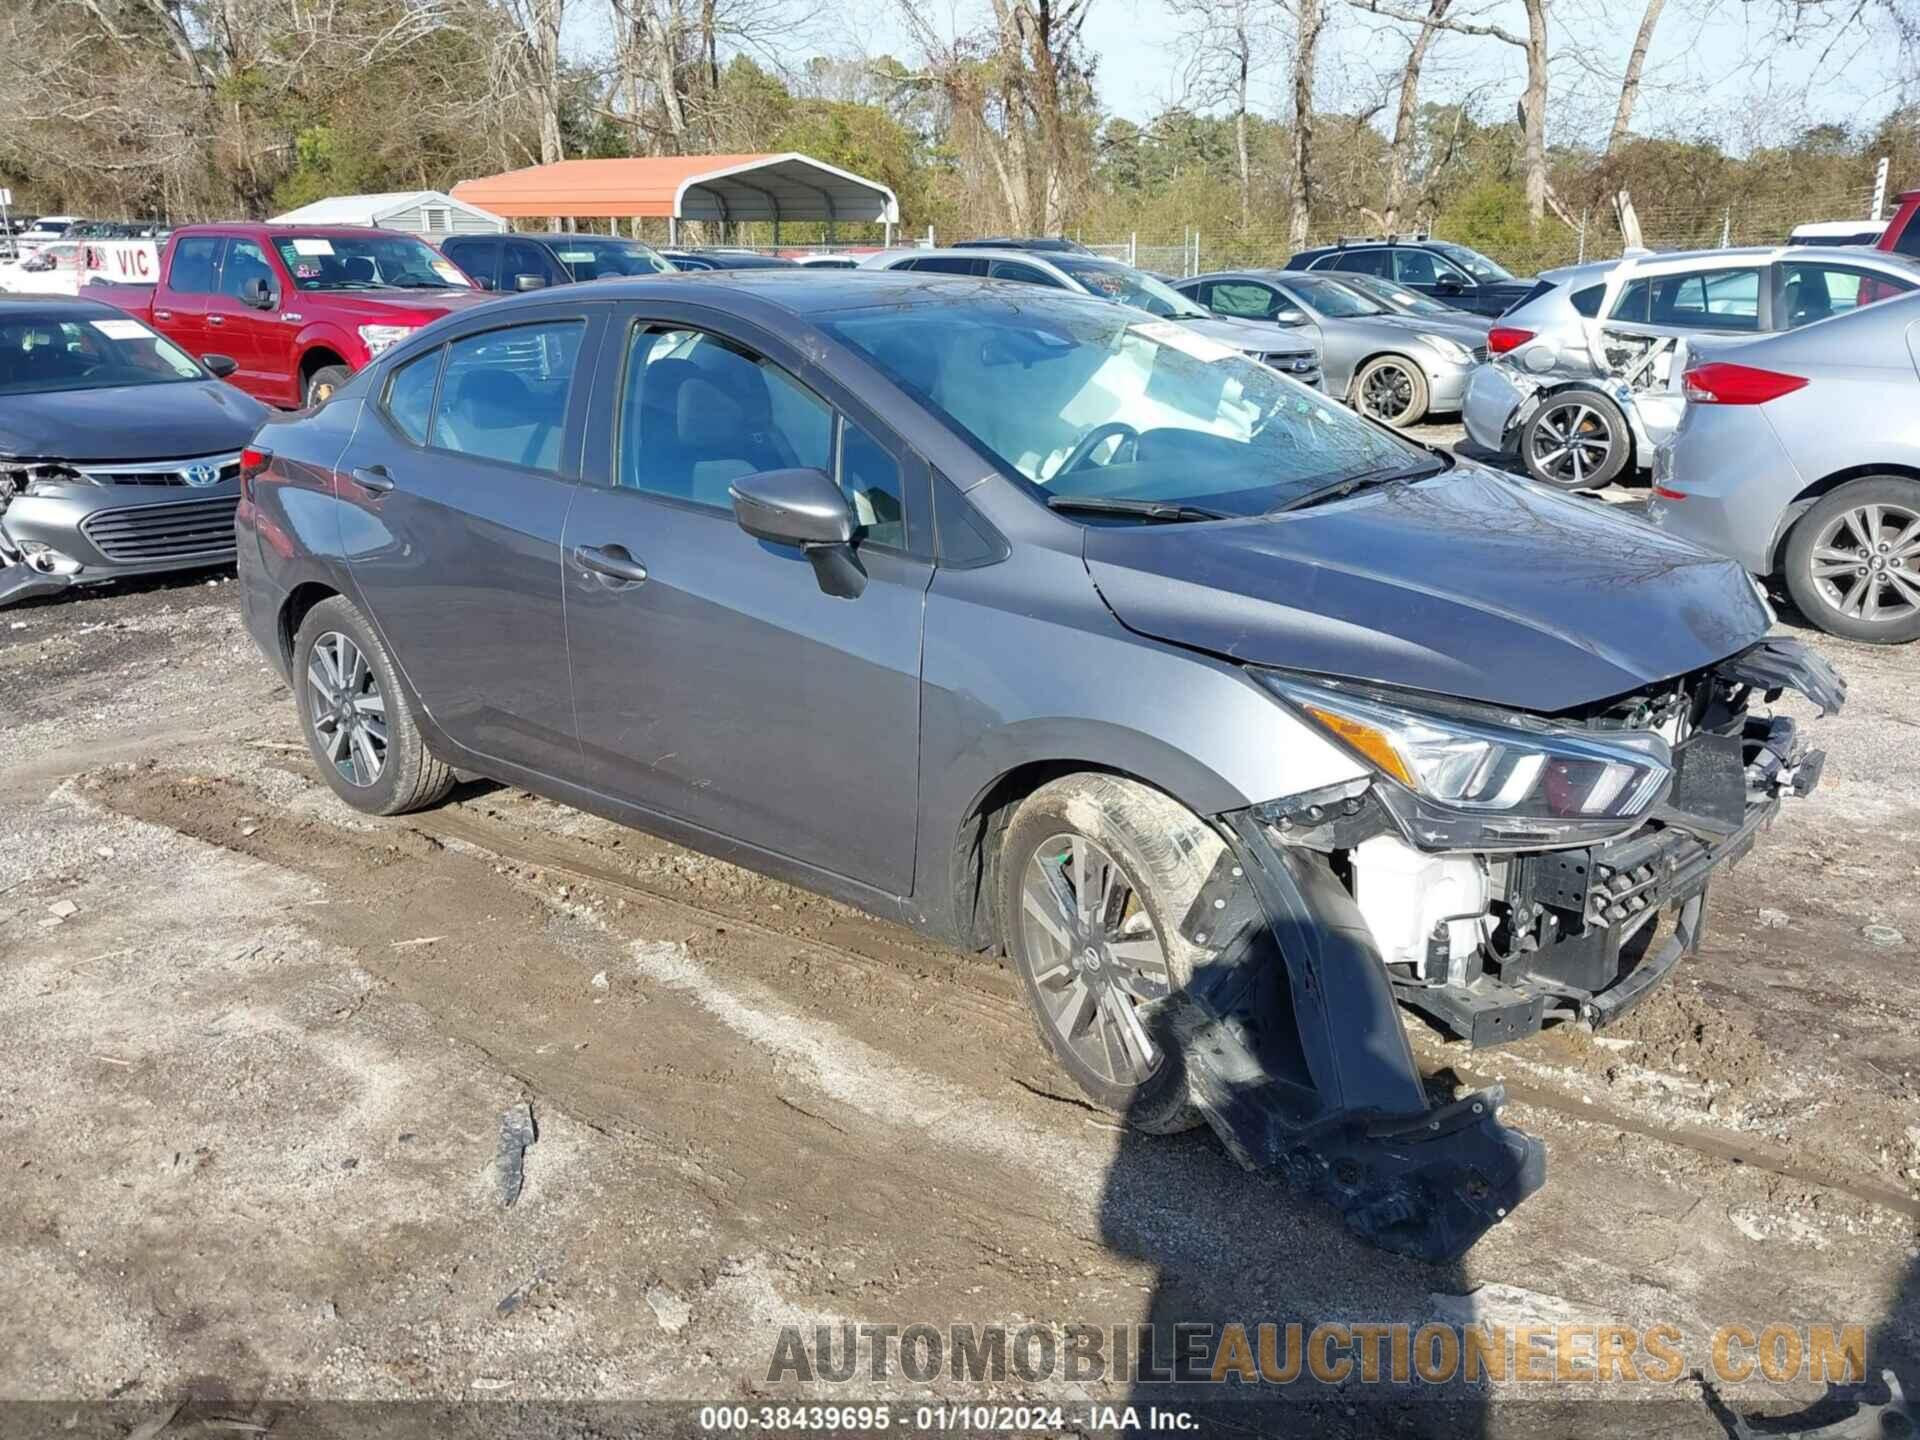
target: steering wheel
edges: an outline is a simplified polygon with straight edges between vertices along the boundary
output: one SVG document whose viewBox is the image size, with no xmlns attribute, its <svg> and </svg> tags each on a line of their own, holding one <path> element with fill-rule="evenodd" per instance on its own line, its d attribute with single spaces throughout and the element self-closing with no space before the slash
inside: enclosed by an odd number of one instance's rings
<svg viewBox="0 0 1920 1440">
<path fill-rule="evenodd" d="M 1078 469 L 1103 442 L 1116 436 L 1138 443 L 1140 432 L 1134 427 L 1124 422 L 1113 421 L 1099 425 L 1086 433 L 1054 474 L 1055 480 Z"/>
</svg>

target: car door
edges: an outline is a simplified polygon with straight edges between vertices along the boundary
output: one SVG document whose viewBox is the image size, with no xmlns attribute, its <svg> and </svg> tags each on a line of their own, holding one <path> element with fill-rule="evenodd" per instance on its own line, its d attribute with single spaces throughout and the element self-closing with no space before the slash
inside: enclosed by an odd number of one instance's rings
<svg viewBox="0 0 1920 1440">
<path fill-rule="evenodd" d="M 502 242 L 502 247 L 498 288 L 507 293 L 567 284 L 572 279 L 551 256 L 544 245 L 526 239 L 507 239 Z"/>
<path fill-rule="evenodd" d="M 230 381 L 265 402 L 285 403 L 289 377 L 293 372 L 292 339 L 297 327 L 281 320 L 279 302 L 291 289 L 274 267 L 263 247 L 251 239 L 235 236 L 228 239 L 215 291 L 206 297 L 206 351 L 233 357 L 238 367 Z M 250 281 L 264 281 L 273 302 L 264 310 L 243 299 Z"/>
<path fill-rule="evenodd" d="M 924 602 L 931 575 L 925 465 L 852 396 L 784 339 L 696 307 L 655 303 L 608 332 L 589 450 L 593 478 L 572 509 L 565 531 L 568 641 L 585 777 L 600 792 L 715 835 L 896 896 L 911 892 L 918 786 L 919 665 Z M 862 527 L 853 550 L 866 584 L 852 599 L 826 593 L 803 552 L 753 539 L 735 522 L 727 486 L 750 472 L 801 465 L 839 477 Z"/>
<path fill-rule="evenodd" d="M 563 610 L 562 533 L 568 510 L 576 498 L 586 399 L 603 307 L 540 307 L 491 318 L 482 310 L 462 332 L 385 373 L 349 449 L 352 469 L 339 478 L 344 549 L 361 598 L 433 720 L 451 739 L 479 755 L 564 778 L 577 768 Z"/>
<path fill-rule="evenodd" d="M 1484 312 L 1485 308 L 1478 295 L 1479 286 L 1471 275 L 1433 252 L 1414 248 L 1396 247 L 1391 252 L 1393 280 L 1404 287 L 1468 310 Z"/>
<path fill-rule="evenodd" d="M 164 285 L 157 291 L 152 313 L 156 328 L 197 358 L 213 349 L 208 340 L 206 321 L 209 297 L 217 290 L 220 260 L 227 240 L 218 234 L 183 237 L 173 248 Z"/>
</svg>

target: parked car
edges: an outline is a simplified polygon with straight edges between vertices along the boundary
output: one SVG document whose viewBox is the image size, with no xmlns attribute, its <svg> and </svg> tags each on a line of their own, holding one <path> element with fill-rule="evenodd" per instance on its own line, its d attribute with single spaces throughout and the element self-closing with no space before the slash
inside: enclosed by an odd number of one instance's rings
<svg viewBox="0 0 1920 1440">
<path fill-rule="evenodd" d="M 86 299 L 0 298 L 0 604 L 116 577 L 231 562 L 241 452 L 268 412 L 168 340 L 110 306 Z"/>
<path fill-rule="evenodd" d="M 61 215 L 39 217 L 17 237 L 18 246 L 23 254 L 45 245 L 64 239 L 68 230 L 75 225 L 82 223 L 81 217 Z"/>
<path fill-rule="evenodd" d="M 1668 531 L 1730 556 L 1759 577 L 1781 576 L 1801 613 L 1821 629 L 1857 640 L 1894 644 L 1920 638 L 1920 294 L 1840 315 L 1769 339 L 1701 347 L 1684 377 L 1688 403 L 1675 434 L 1655 452 L 1649 518 Z"/>
<path fill-rule="evenodd" d="M 1916 189 L 1899 195 L 1895 214 L 1885 227 L 1877 242 L 1878 249 L 1920 259 L 1920 217 L 1920 189 Z"/>
<path fill-rule="evenodd" d="M 1468 247 L 1415 234 L 1406 236 L 1346 238 L 1336 244 L 1303 251 L 1288 259 L 1286 269 L 1375 275 L 1457 307 L 1495 318 L 1531 293 L 1537 282 L 1514 276 L 1495 261 Z"/>
<path fill-rule="evenodd" d="M 1748 338 L 1789 329 L 1920 287 L 1920 263 L 1856 248 L 1764 247 L 1645 255 L 1548 272 L 1536 297 L 1508 314 L 1488 334 L 1491 363 L 1478 367 L 1470 382 L 1463 418 L 1469 439 L 1483 448 L 1516 457 L 1534 479 L 1567 490 L 1598 488 L 1651 463 L 1655 446 L 1672 434 L 1686 405 L 1679 379 L 1691 342 L 1715 336 Z"/>
<path fill-rule="evenodd" d="M 1153 317 L 1176 322 L 1197 335 L 1254 358 L 1315 389 L 1322 384 L 1321 356 L 1312 338 L 1299 329 L 1283 330 L 1216 316 L 1167 283 L 1116 260 L 1067 252 L 1010 252 L 998 254 L 957 247 L 953 249 L 912 249 L 881 252 L 863 261 L 862 270 L 900 271 L 1016 282 L 1092 295 L 1126 305 Z"/>
<path fill-rule="evenodd" d="M 718 249 L 689 250 L 673 248 L 659 252 L 677 269 L 683 271 L 733 270 L 795 267 L 795 262 L 781 257 L 750 251 Z"/>
<path fill-rule="evenodd" d="M 1337 277 L 1340 284 L 1357 291 L 1415 328 L 1428 328 L 1467 344 L 1477 352 L 1484 351 L 1487 335 L 1493 323 L 1492 318 L 1455 307 L 1376 276 L 1354 272 L 1341 272 Z M 1485 354 L 1477 354 L 1475 359 L 1485 359 Z"/>
<path fill-rule="evenodd" d="M 288 685 L 318 773 L 354 809 L 387 816 L 437 802 L 460 770 L 493 776 L 792 880 L 970 949 L 1003 949 L 1043 1037 L 1082 1090 L 1140 1131 L 1178 1131 L 1206 1117 L 1249 1162 L 1283 1165 L 1373 1242 L 1432 1259 L 1454 1257 L 1543 1181 L 1543 1147 L 1499 1124 L 1497 1092 L 1430 1107 L 1392 1002 L 1396 999 L 1485 1044 L 1573 1015 L 1607 1024 L 1699 943 L 1705 886 L 1821 768 L 1786 718 L 1746 715 L 1749 694 L 1792 687 L 1831 710 L 1844 688 L 1819 656 L 1767 633 L 1770 615 L 1741 567 L 1636 521 L 1415 445 L 1184 329 L 1072 291 L 906 274 L 754 274 L 615 281 L 509 298 L 395 345 L 314 413 L 271 420 L 256 439 L 238 515 L 241 609 L 248 631 Z"/>
<path fill-rule="evenodd" d="M 1080 242 L 1062 237 L 990 237 L 956 241 L 947 248 L 965 249 L 976 248 L 1035 251 L 1046 254 L 1066 254 L 1091 255 L 1096 253 Z"/>
<path fill-rule="evenodd" d="M 160 258 L 160 280 L 148 285 L 92 281 L 84 287 L 86 295 L 117 306 L 167 336 L 196 357 L 232 358 L 231 383 L 269 404 L 285 408 L 324 403 L 341 383 L 384 349 L 451 310 L 486 301 L 456 264 L 413 235 L 356 226 L 320 227 L 234 223 L 182 227 L 172 233 Z"/>
<path fill-rule="evenodd" d="M 1786 241 L 1788 245 L 1831 247 L 1860 246 L 1875 247 L 1887 229 L 1887 222 L 1879 220 L 1850 220 L 1846 221 L 1810 222 L 1793 227 Z"/>
<path fill-rule="evenodd" d="M 1214 314 L 1243 321 L 1303 329 L 1316 340 L 1321 354 L 1325 389 L 1371 417 L 1399 427 L 1416 423 L 1431 413 L 1458 411 L 1475 355 L 1471 336 L 1439 326 L 1414 326 L 1334 277 L 1273 270 L 1244 270 L 1205 274 L 1180 281 L 1176 288 Z"/>
<path fill-rule="evenodd" d="M 23 255 L 20 259 L 0 266 L 0 291 L 15 294 L 75 295 L 80 287 L 80 259 L 82 246 L 78 243 L 61 241 L 45 244 Z"/>
<path fill-rule="evenodd" d="M 452 235 L 441 242 L 440 252 L 455 263 L 480 289 L 515 292 L 617 276 L 674 272 L 675 266 L 651 246 L 630 238 L 569 233 Z"/>
</svg>

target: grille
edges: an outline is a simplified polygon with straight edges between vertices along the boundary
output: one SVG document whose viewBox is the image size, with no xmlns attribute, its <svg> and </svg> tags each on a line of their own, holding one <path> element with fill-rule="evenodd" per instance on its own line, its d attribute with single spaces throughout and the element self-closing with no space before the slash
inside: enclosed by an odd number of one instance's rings
<svg viewBox="0 0 1920 1440">
<path fill-rule="evenodd" d="M 150 486 L 190 486 L 186 473 L 190 467 L 212 466 L 217 472 L 217 478 L 206 484 L 217 484 L 237 479 L 240 472 L 240 459 L 236 453 L 195 459 L 135 462 L 110 465 L 75 464 L 74 468 L 100 484 Z"/>
<path fill-rule="evenodd" d="M 1258 358 L 1265 364 L 1286 374 L 1297 375 L 1306 375 L 1316 373 L 1320 367 L 1316 358 L 1306 355 L 1301 355 L 1296 352 L 1276 352 L 1262 355 Z"/>
<path fill-rule="evenodd" d="M 125 563 L 204 557 L 212 561 L 232 556 L 235 549 L 234 519 L 238 497 L 223 498 L 151 505 L 97 512 L 86 517 L 79 526 L 83 534 L 109 560 Z"/>
</svg>

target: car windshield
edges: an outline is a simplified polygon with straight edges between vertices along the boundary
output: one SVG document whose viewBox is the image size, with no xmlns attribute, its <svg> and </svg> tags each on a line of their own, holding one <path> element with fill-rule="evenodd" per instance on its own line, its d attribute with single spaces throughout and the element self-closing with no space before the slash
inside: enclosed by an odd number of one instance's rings
<svg viewBox="0 0 1920 1440">
<path fill-rule="evenodd" d="M 1399 313 L 1439 317 L 1456 316 L 1460 313 L 1452 307 L 1378 277 L 1359 275 L 1349 275 L 1341 277 L 1340 284 L 1359 291 L 1369 298 Z"/>
<path fill-rule="evenodd" d="M 0 320 L 0 396 L 195 381 L 209 378 L 197 363 L 178 347 L 134 319 L 108 316 L 83 320 L 55 315 L 9 314 Z"/>
<path fill-rule="evenodd" d="M 1048 255 L 1048 260 L 1094 294 L 1166 318 L 1208 318 L 1208 311 L 1155 277 L 1123 264 L 1056 252 Z"/>
<path fill-rule="evenodd" d="M 823 328 L 857 350 L 1006 472 L 1031 483 L 1051 503 L 1153 504 L 1235 516 L 1264 515 L 1337 483 L 1424 475 L 1445 463 L 1328 399 L 1173 321 L 1144 319 L 1080 296 L 1023 289 L 1017 295 L 984 293 L 911 305 L 863 307 L 822 317 Z M 1102 518 L 1119 524 L 1166 517 L 1116 515 Z"/>
<path fill-rule="evenodd" d="M 1299 278 L 1289 275 L 1285 285 L 1301 302 L 1324 317 L 1338 319 L 1360 318 L 1389 314 L 1385 307 L 1338 281 L 1321 277 Z"/>
<path fill-rule="evenodd" d="M 577 235 L 553 242 L 553 251 L 577 282 L 600 278 L 674 272 L 674 266 L 650 246 L 637 241 L 617 238 Z"/>
<path fill-rule="evenodd" d="M 1454 244 L 1441 244 L 1434 247 L 1450 260 L 1459 265 L 1477 280 L 1483 282 L 1511 281 L 1515 278 L 1511 273 L 1491 259 L 1467 247 Z"/>
<path fill-rule="evenodd" d="M 353 237 L 274 235 L 273 243 L 296 286 L 301 291 L 368 290 L 398 288 L 447 290 L 471 288 L 460 270 L 426 243 L 410 237 L 372 234 Z"/>
</svg>

